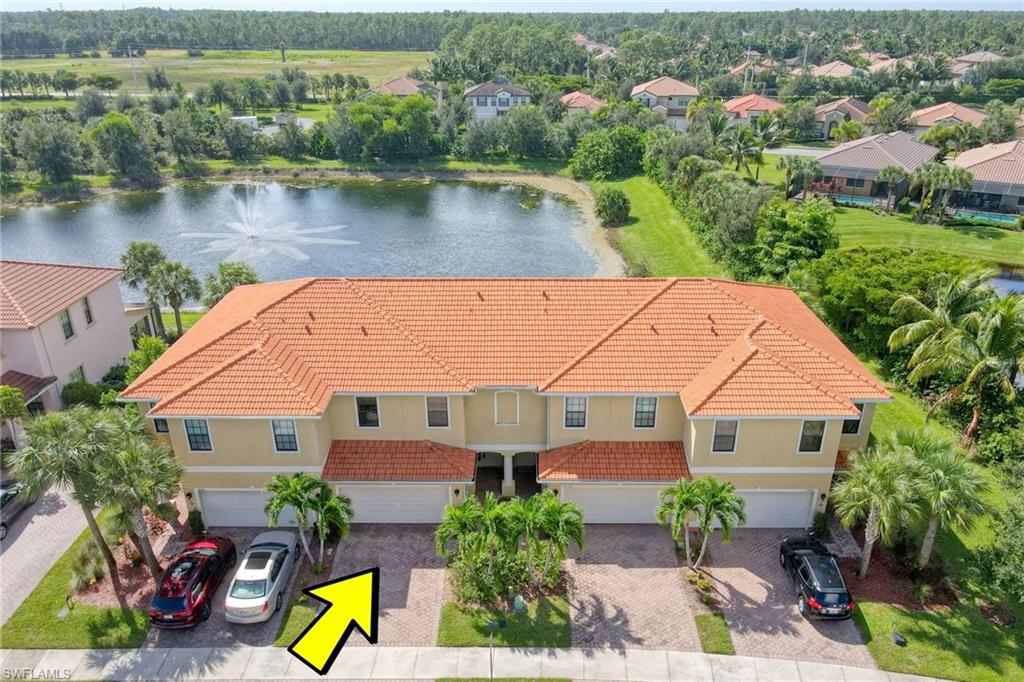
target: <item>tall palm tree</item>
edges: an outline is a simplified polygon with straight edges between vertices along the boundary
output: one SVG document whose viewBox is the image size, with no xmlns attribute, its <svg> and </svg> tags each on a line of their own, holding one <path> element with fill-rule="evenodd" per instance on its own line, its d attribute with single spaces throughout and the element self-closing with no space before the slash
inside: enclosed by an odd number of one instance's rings
<svg viewBox="0 0 1024 682">
<path fill-rule="evenodd" d="M 971 189 L 973 184 L 973 174 L 968 170 L 964 168 L 953 166 L 945 166 L 941 184 L 943 191 L 940 214 L 941 219 L 945 219 L 949 203 L 957 191 L 966 191 Z"/>
<path fill-rule="evenodd" d="M 866 578 L 874 544 L 880 539 L 889 545 L 901 529 L 905 528 L 920 511 L 918 501 L 920 494 L 914 473 L 914 462 L 903 450 L 886 441 L 882 446 L 866 450 L 851 457 L 849 468 L 843 474 L 831 493 L 838 519 L 847 529 L 863 521 L 865 538 L 858 575 L 862 578 Z"/>
<path fill-rule="evenodd" d="M 310 516 L 313 511 L 314 499 L 324 491 L 330 492 L 329 484 L 321 479 L 308 473 L 300 472 L 289 477 L 283 474 L 275 474 L 263 488 L 264 492 L 271 494 L 271 498 L 264 507 L 271 527 L 276 526 L 282 512 L 289 507 L 293 510 L 301 541 L 305 554 L 311 565 L 315 563 L 309 547 L 307 535 L 310 525 Z"/>
<path fill-rule="evenodd" d="M 716 108 L 709 108 L 705 114 L 705 126 L 709 134 L 713 146 L 718 146 L 728 130 L 730 122 L 729 116 L 723 110 Z"/>
<path fill-rule="evenodd" d="M 757 158 L 758 151 L 753 134 L 747 126 L 734 126 L 729 129 L 724 138 L 724 144 L 730 158 L 735 164 L 735 170 L 739 171 L 741 164 L 746 171 L 747 175 L 751 176 L 749 168 L 749 161 Z"/>
<path fill-rule="evenodd" d="M 813 181 L 823 176 L 823 170 L 818 160 L 812 157 L 796 157 L 799 159 L 797 169 L 802 181 L 802 200 L 806 202 L 809 189 Z"/>
<path fill-rule="evenodd" d="M 250 106 L 253 116 L 257 116 L 257 109 L 267 104 L 269 96 L 266 88 L 260 80 L 250 77 L 239 79 L 238 84 L 238 95 L 241 102 Z"/>
<path fill-rule="evenodd" d="M 736 491 L 731 482 L 721 482 L 711 477 L 704 477 L 695 482 L 695 493 L 697 505 L 695 509 L 696 522 L 703 536 L 700 552 L 693 566 L 694 570 L 698 570 L 705 555 L 709 539 L 716 522 L 721 530 L 723 542 L 728 542 L 733 528 L 746 522 L 745 501 Z"/>
<path fill-rule="evenodd" d="M 656 511 L 656 518 L 659 525 L 668 526 L 674 541 L 678 548 L 679 542 L 683 542 L 687 565 L 692 567 L 692 560 L 688 527 L 689 516 L 696 510 L 698 503 L 696 483 L 682 477 L 671 486 L 660 491 L 659 496 L 659 505 Z"/>
<path fill-rule="evenodd" d="M 162 336 L 165 332 L 160 309 L 159 296 L 154 285 L 157 266 L 166 260 L 166 256 L 160 246 L 156 242 L 150 241 L 138 240 L 130 242 L 121 257 L 122 268 L 122 279 L 128 286 L 145 291 L 156 329 Z"/>
<path fill-rule="evenodd" d="M 335 495 L 329 487 L 322 487 L 313 497 L 310 509 L 314 516 L 319 544 L 319 559 L 316 565 L 322 572 L 324 563 L 324 549 L 325 541 L 332 528 L 338 530 L 342 538 L 348 537 L 353 512 L 350 497 Z"/>
<path fill-rule="evenodd" d="M 755 179 L 759 179 L 759 174 L 765 148 L 778 146 L 782 141 L 782 129 L 778 118 L 773 114 L 765 114 L 754 119 L 750 125 L 753 136 L 754 144 L 758 151 L 757 158 L 758 163 L 755 173 Z"/>
<path fill-rule="evenodd" d="M 925 214 L 933 208 L 934 193 L 943 183 L 945 176 L 946 166 L 936 162 L 929 162 L 923 164 L 916 169 L 911 176 L 911 185 L 921 189 L 921 197 L 915 213 L 915 221 L 923 221 Z"/>
<path fill-rule="evenodd" d="M 581 552 L 585 546 L 584 539 L 585 529 L 582 511 L 574 501 L 562 501 L 553 493 L 541 500 L 541 521 L 539 531 L 545 535 L 546 548 L 543 575 L 548 576 L 553 562 L 556 556 L 560 559 L 565 556 L 571 544 L 575 544 Z"/>
<path fill-rule="evenodd" d="M 510 522 L 510 528 L 516 538 L 517 543 L 523 542 L 525 546 L 527 571 L 536 586 L 538 580 L 533 569 L 533 551 L 537 543 L 542 521 L 542 512 L 545 500 L 555 494 L 551 490 L 546 490 L 525 500 L 518 497 L 505 504 Z"/>
<path fill-rule="evenodd" d="M 456 554 L 460 554 L 472 546 L 480 537 L 478 533 L 482 521 L 483 511 L 477 496 L 473 495 L 468 497 L 462 502 L 456 505 L 450 505 L 445 508 L 441 521 L 435 531 L 435 548 L 438 555 L 442 557 L 452 556 L 447 547 L 453 540 L 456 545 Z"/>
<path fill-rule="evenodd" d="M 890 165 L 883 168 L 879 173 L 877 177 L 877 181 L 886 183 L 887 187 L 887 201 L 886 206 L 888 210 L 894 210 L 895 194 L 896 187 L 900 184 L 906 181 L 909 177 L 909 173 L 902 166 L 896 165 Z"/>
<path fill-rule="evenodd" d="M 800 157 L 793 155 L 784 155 L 779 157 L 776 168 L 785 172 L 785 197 L 788 198 L 790 194 L 793 179 L 799 172 L 801 164 Z"/>
<path fill-rule="evenodd" d="M 831 137 L 839 143 L 843 143 L 858 139 L 863 136 L 863 125 L 858 121 L 852 119 L 843 121 L 832 130 Z"/>
<path fill-rule="evenodd" d="M 228 81 L 221 79 L 214 79 L 209 82 L 207 95 L 209 103 L 217 105 L 219 113 L 223 114 L 223 108 L 225 104 L 231 105 L 235 100 L 235 90 L 233 85 Z"/>
<path fill-rule="evenodd" d="M 183 327 L 181 317 L 181 309 L 185 301 L 198 299 L 201 294 L 201 286 L 193 271 L 180 261 L 169 261 L 165 260 L 158 265 L 154 272 L 154 285 L 157 292 L 174 311 L 177 334 L 179 338 L 183 333 Z"/>
</svg>

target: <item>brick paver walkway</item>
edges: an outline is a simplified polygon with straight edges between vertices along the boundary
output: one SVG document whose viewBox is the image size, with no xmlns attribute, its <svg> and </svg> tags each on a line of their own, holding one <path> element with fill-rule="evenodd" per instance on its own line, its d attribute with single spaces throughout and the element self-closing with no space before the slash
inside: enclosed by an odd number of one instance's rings
<svg viewBox="0 0 1024 682">
<path fill-rule="evenodd" d="M 748 656 L 819 661 L 873 669 L 875 665 L 852 620 L 838 621 L 811 621 L 799 615 L 795 588 L 789 576 L 779 563 L 779 543 L 788 531 L 763 529 L 740 529 L 733 532 L 731 543 L 719 544 L 717 534 L 711 541 L 711 561 L 706 565 L 714 580 L 737 654 Z"/>
<path fill-rule="evenodd" d="M 586 529 L 586 547 L 583 555 L 568 560 L 569 596 L 573 647 L 660 648 L 688 651 L 701 651 L 694 618 L 697 608 L 696 593 L 686 585 L 674 553 L 673 544 L 667 530 L 653 525 L 588 525 Z"/>
</svg>

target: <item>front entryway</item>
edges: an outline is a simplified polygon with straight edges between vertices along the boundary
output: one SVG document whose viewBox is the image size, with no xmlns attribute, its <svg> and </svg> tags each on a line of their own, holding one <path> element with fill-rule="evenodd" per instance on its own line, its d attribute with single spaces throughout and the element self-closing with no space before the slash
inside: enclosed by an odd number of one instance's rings
<svg viewBox="0 0 1024 682">
<path fill-rule="evenodd" d="M 520 497 L 525 499 L 541 491 L 541 485 L 537 480 L 537 454 L 528 452 L 514 454 L 478 453 L 475 485 L 477 497 L 481 499 L 489 492 L 500 498 Z"/>
</svg>

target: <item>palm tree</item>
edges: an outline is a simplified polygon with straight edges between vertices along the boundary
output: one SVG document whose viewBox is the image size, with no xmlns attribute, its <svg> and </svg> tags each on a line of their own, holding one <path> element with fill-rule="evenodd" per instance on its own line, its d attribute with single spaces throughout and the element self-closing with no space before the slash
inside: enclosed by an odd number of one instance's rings
<svg viewBox="0 0 1024 682">
<path fill-rule="evenodd" d="M 754 144 L 758 151 L 757 157 L 758 163 L 754 178 L 759 180 L 759 174 L 762 163 L 763 153 L 766 148 L 778 146 L 782 141 L 781 126 L 777 117 L 772 114 L 765 114 L 754 119 L 750 125 L 753 136 Z"/>
<path fill-rule="evenodd" d="M 728 114 L 721 110 L 716 108 L 711 108 L 705 114 L 705 124 L 713 146 L 717 147 L 726 133 L 729 127 L 730 121 Z"/>
<path fill-rule="evenodd" d="M 129 286 L 137 289 L 141 288 L 145 291 L 154 322 L 155 328 L 159 334 L 163 335 L 165 331 L 160 310 L 159 299 L 154 283 L 154 277 L 157 267 L 167 259 L 163 251 L 155 241 L 131 241 L 121 257 L 122 268 L 122 280 Z"/>
<path fill-rule="evenodd" d="M 207 95 L 209 103 L 217 105 L 219 113 L 223 114 L 223 106 L 226 104 L 231 105 L 235 100 L 235 92 L 233 84 L 223 79 L 214 79 L 209 82 Z"/>
<path fill-rule="evenodd" d="M 183 333 L 183 327 L 181 317 L 181 308 L 186 300 L 199 298 L 201 294 L 201 285 L 191 269 L 179 261 L 169 261 L 165 260 L 158 265 L 154 272 L 154 285 L 157 292 L 174 311 L 177 334 L 179 338 Z"/>
<path fill-rule="evenodd" d="M 571 544 L 575 544 L 581 552 L 584 548 L 584 536 L 585 530 L 582 511 L 574 501 L 562 501 L 553 493 L 540 501 L 541 513 L 540 531 L 545 536 L 546 550 L 543 575 L 548 576 L 555 556 L 563 558 Z"/>
<path fill-rule="evenodd" d="M 971 190 L 973 183 L 973 174 L 968 170 L 964 168 L 953 166 L 945 166 L 945 170 L 942 177 L 941 186 L 943 190 L 943 194 L 940 213 L 941 219 L 945 218 L 949 203 L 957 191 L 962 191 Z"/>
<path fill-rule="evenodd" d="M 849 466 L 833 489 L 832 495 L 838 520 L 847 528 L 864 521 L 865 540 L 858 575 L 861 579 L 866 577 L 874 544 L 880 539 L 889 545 L 896 536 L 920 511 L 917 501 L 920 494 L 914 474 L 914 462 L 902 450 L 888 442 L 879 448 L 874 448 L 852 455 Z"/>
<path fill-rule="evenodd" d="M 515 535 L 517 543 L 521 541 L 525 543 L 526 561 L 527 570 L 532 582 L 536 585 L 538 581 L 533 569 L 533 550 L 537 543 L 542 521 L 542 511 L 546 497 L 555 495 L 552 491 L 546 490 L 525 500 L 517 497 L 506 504 L 506 509 L 509 519 L 511 532 Z"/>
<path fill-rule="evenodd" d="M 321 568 L 316 572 L 323 570 L 325 540 L 333 527 L 338 530 L 342 538 L 348 537 L 353 512 L 350 498 L 334 494 L 328 486 L 320 489 L 313 498 L 310 509 L 314 516 L 316 532 L 319 540 L 319 559 L 316 565 Z"/>
<path fill-rule="evenodd" d="M 919 555 L 918 565 L 923 568 L 928 564 L 937 532 L 940 527 L 955 531 L 968 530 L 976 517 L 984 513 L 987 508 L 983 498 L 989 487 L 979 467 L 972 463 L 953 443 L 929 430 L 898 430 L 893 435 L 893 440 L 917 461 L 916 477 L 920 485 L 924 512 L 928 517 L 928 524 Z"/>
<path fill-rule="evenodd" d="M 255 78 L 248 77 L 238 80 L 238 94 L 240 101 L 250 106 L 252 111 L 253 116 L 257 116 L 257 109 L 265 105 L 268 100 L 268 95 L 267 90 L 263 83 Z"/>
<path fill-rule="evenodd" d="M 945 175 L 946 166 L 936 162 L 929 162 L 923 164 L 916 169 L 911 176 L 911 186 L 921 188 L 921 197 L 915 213 L 915 220 L 922 221 L 926 212 L 931 210 L 935 190 L 942 185 Z"/>
<path fill-rule="evenodd" d="M 703 536 L 701 548 L 697 558 L 693 565 L 693 570 L 698 570 L 705 555 L 709 539 L 716 522 L 721 530 L 723 542 L 728 542 L 733 528 L 746 522 L 745 501 L 736 491 L 732 483 L 719 481 L 711 477 L 706 477 L 694 482 L 697 505 L 695 509 L 696 522 Z"/>
<path fill-rule="evenodd" d="M 831 135 L 833 139 L 840 143 L 843 143 L 858 139 L 863 136 L 863 125 L 858 121 L 852 119 L 843 121 L 832 130 Z"/>
<path fill-rule="evenodd" d="M 682 477 L 671 486 L 660 491 L 659 496 L 660 503 L 656 511 L 656 518 L 659 525 L 670 527 L 672 537 L 678 547 L 681 539 L 683 543 L 687 565 L 692 567 L 688 526 L 689 517 L 696 509 L 698 502 L 696 484 Z"/>
<path fill-rule="evenodd" d="M 798 164 L 798 174 L 802 180 L 802 201 L 806 201 L 810 186 L 813 181 L 823 176 L 823 170 L 819 162 L 814 157 L 796 157 L 799 159 Z"/>
<path fill-rule="evenodd" d="M 308 544 L 307 534 L 310 524 L 310 515 L 314 510 L 314 501 L 317 496 L 330 491 L 329 483 L 308 473 L 300 472 L 289 477 L 283 474 L 275 474 L 262 490 L 272 496 L 265 506 L 265 512 L 272 527 L 277 525 L 281 512 L 288 507 L 292 508 L 305 554 L 311 565 L 315 563 Z"/>
<path fill-rule="evenodd" d="M 18 445 L 15 420 L 25 418 L 29 416 L 25 403 L 24 393 L 20 389 L 7 385 L 0 385 L 0 422 L 7 423 L 15 450 L 19 449 Z"/>
<path fill-rule="evenodd" d="M 450 556 L 447 546 L 453 539 L 456 544 L 456 554 L 461 554 L 480 539 L 478 532 L 482 521 L 483 510 L 476 495 L 467 497 L 461 504 L 447 506 L 443 513 L 441 521 L 435 531 L 435 548 L 438 555 L 446 558 Z"/>
<path fill-rule="evenodd" d="M 785 180 L 784 193 L 786 198 L 789 198 L 793 177 L 799 173 L 801 163 L 800 160 L 802 158 L 794 155 L 785 155 L 778 158 L 776 168 L 785 172 Z"/>
<path fill-rule="evenodd" d="M 748 176 L 751 176 L 748 163 L 751 160 L 757 158 L 758 151 L 753 134 L 747 126 L 734 126 L 728 130 L 725 137 L 724 144 L 731 160 L 735 162 L 735 170 L 739 171 L 742 164 Z"/>
<path fill-rule="evenodd" d="M 886 183 L 887 187 L 887 201 L 886 206 L 888 210 L 893 210 L 895 205 L 895 191 L 897 186 L 905 181 L 909 178 L 909 174 L 903 166 L 895 165 L 890 165 L 883 168 L 879 173 L 877 177 L 877 181 Z"/>
</svg>

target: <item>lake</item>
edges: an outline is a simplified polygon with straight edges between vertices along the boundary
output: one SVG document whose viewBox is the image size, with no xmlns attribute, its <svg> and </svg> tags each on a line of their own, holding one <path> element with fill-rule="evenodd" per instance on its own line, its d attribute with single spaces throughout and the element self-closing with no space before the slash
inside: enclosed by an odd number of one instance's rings
<svg viewBox="0 0 1024 682">
<path fill-rule="evenodd" d="M 247 260 L 265 281 L 308 276 L 592 276 L 598 269 L 598 259 L 588 246 L 582 217 L 576 205 L 566 198 L 523 185 L 471 182 L 387 181 L 350 181 L 313 187 L 298 187 L 274 183 L 260 185 L 180 183 L 160 191 L 122 193 L 82 203 L 5 209 L 0 224 L 0 249 L 4 258 L 90 264 L 116 265 L 126 245 L 133 240 L 154 240 L 163 247 L 169 258 L 185 261 L 200 277 L 223 260 Z"/>
</svg>

